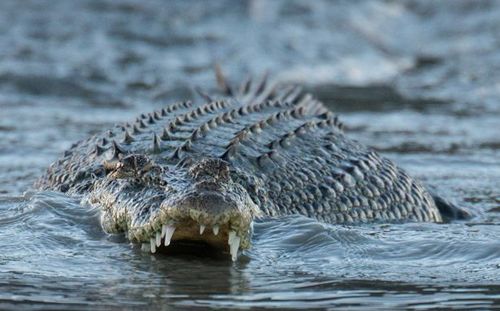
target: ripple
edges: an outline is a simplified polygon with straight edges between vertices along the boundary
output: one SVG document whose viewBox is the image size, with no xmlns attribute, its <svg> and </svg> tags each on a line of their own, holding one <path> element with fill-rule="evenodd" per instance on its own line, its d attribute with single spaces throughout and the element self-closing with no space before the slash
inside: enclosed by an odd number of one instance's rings
<svg viewBox="0 0 500 311">
<path fill-rule="evenodd" d="M 0 91 L 0 309 L 38 308 L 43 309 L 238 309 L 261 308 L 292 309 L 488 309 L 499 303 L 500 237 L 498 120 L 499 104 L 498 4 L 455 0 L 451 6 L 446 2 L 405 1 L 327 2 L 253 1 L 230 5 L 226 0 L 209 7 L 201 2 L 126 1 L 53 1 L 48 2 L 30 1 L 0 1 Z M 113 123 L 127 120 L 172 101 L 191 97 L 190 88 L 195 85 L 213 88 L 213 63 L 218 60 L 234 81 L 268 70 L 279 80 L 299 82 L 327 102 L 347 126 L 348 135 L 379 150 L 447 198 L 473 213 L 472 220 L 447 224 L 378 224 L 355 226 L 330 226 L 302 217 L 263 220 L 255 225 L 254 247 L 234 262 L 186 255 L 169 257 L 146 255 L 119 235 L 104 235 L 99 224 L 99 211 L 58 193 L 44 192 L 23 193 L 56 157 L 73 143 Z"/>
</svg>

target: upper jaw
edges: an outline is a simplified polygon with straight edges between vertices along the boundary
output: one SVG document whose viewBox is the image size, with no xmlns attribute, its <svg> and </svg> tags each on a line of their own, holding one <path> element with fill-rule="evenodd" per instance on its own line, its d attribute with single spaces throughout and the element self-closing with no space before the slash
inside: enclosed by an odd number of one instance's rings
<svg viewBox="0 0 500 311">
<path fill-rule="evenodd" d="M 204 242 L 215 248 L 230 252 L 232 260 L 236 260 L 239 249 L 246 249 L 250 248 L 253 229 L 253 221 L 257 207 L 250 201 L 233 201 L 224 196 L 225 200 L 217 193 L 208 192 L 182 196 L 181 198 L 167 199 L 161 204 L 158 212 L 150 216 L 149 221 L 141 226 L 129 226 L 128 236 L 130 240 L 143 243 L 143 249 L 155 253 L 159 247 L 165 247 L 176 241 Z"/>
<path fill-rule="evenodd" d="M 189 221 L 185 221 L 175 223 L 169 222 L 162 224 L 160 229 L 154 232 L 148 241 L 142 241 L 142 250 L 153 253 L 162 248 L 167 247 L 178 242 L 200 242 L 205 243 L 216 249 L 229 252 L 233 261 L 237 260 L 238 251 L 250 248 L 252 232 L 253 232 L 253 223 L 243 232 L 238 232 L 234 230 L 227 224 L 215 225 L 210 228 L 203 225 L 199 225 L 193 220 Z"/>
<path fill-rule="evenodd" d="M 142 227 L 134 227 L 130 228 L 128 234 L 131 241 L 143 242 L 142 249 L 154 253 L 160 247 L 166 247 L 177 241 L 202 242 L 207 244 L 217 249 L 229 252 L 233 261 L 236 260 L 239 249 L 246 249 L 250 248 L 253 229 L 253 217 L 244 219 L 239 215 L 235 213 L 229 213 L 224 215 L 217 220 L 209 223 L 200 220 L 204 218 L 200 212 L 192 210 L 185 215 L 185 213 L 178 213 L 177 209 L 173 208 L 169 209 L 168 208 L 153 220 L 150 224 Z"/>
</svg>

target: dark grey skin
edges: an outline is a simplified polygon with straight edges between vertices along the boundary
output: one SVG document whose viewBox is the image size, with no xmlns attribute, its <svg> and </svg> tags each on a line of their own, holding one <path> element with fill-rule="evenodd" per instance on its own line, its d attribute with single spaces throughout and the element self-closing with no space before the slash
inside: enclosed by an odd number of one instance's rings
<svg viewBox="0 0 500 311">
<path fill-rule="evenodd" d="M 278 217 L 284 215 L 297 214 L 334 224 L 369 222 L 419 221 L 442 222 L 445 215 L 455 210 L 443 201 L 435 198 L 418 182 L 389 160 L 346 136 L 337 117 L 309 94 L 302 93 L 299 88 L 275 86 L 264 78 L 257 82 L 249 81 L 237 89 L 230 88 L 218 71 L 218 81 L 224 91 L 223 95 L 212 97 L 202 94 L 204 101 L 197 103 L 185 102 L 173 104 L 153 113 L 143 114 L 134 122 L 117 125 L 111 129 L 75 144 L 57 161 L 50 166 L 46 173 L 36 184 L 39 189 L 60 191 L 73 195 L 82 195 L 86 201 L 102 210 L 102 227 L 109 233 L 125 233 L 131 241 L 143 243 L 143 248 L 152 252 L 169 245 L 171 241 L 202 241 L 221 249 L 229 250 L 234 260 L 239 249 L 250 248 L 253 219 L 264 216 Z"/>
</svg>

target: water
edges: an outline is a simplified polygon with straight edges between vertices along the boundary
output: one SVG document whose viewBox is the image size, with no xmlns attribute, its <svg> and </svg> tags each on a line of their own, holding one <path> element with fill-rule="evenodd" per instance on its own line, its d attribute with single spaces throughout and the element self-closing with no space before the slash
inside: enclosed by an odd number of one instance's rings
<svg viewBox="0 0 500 311">
<path fill-rule="evenodd" d="M 397 1 L 280 2 L 250 1 L 237 4 L 220 2 L 206 9 L 203 2 L 171 3 L 152 1 L 4 1 L 0 2 L 0 212 L 0 309 L 167 309 L 222 308 L 233 309 L 264 308 L 417 309 L 490 309 L 500 305 L 500 126 L 500 36 L 500 2 L 488 1 Z M 301 83 L 341 115 L 350 136 L 379 150 L 443 195 L 472 213 L 473 219 L 445 224 L 373 224 L 358 226 L 330 226 L 300 216 L 264 221 L 256 224 L 253 249 L 242 254 L 237 262 L 189 255 L 167 257 L 142 253 L 121 236 L 105 235 L 99 227 L 99 211 L 79 204 L 79 200 L 58 193 L 30 191 L 31 184 L 57 156 L 74 142 L 107 127 L 176 100 L 192 96 L 191 87 L 197 85 L 213 89 L 213 65 L 217 60 L 234 81 L 269 69 L 277 79 Z"/>
</svg>

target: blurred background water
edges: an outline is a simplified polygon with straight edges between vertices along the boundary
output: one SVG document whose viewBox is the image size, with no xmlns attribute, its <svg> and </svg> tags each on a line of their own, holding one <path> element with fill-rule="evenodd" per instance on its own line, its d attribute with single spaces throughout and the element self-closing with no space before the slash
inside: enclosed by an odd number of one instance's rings
<svg viewBox="0 0 500 311">
<path fill-rule="evenodd" d="M 0 1 L 0 309 L 164 309 L 247 308 L 314 309 L 434 309 L 438 308 L 489 309 L 500 304 L 500 1 L 258 1 L 96 1 L 8 1 Z M 213 65 L 218 61 L 233 82 L 268 71 L 279 81 L 302 84 L 342 117 L 348 135 L 380 151 L 445 196 L 475 215 L 470 220 L 445 224 L 382 224 L 355 226 L 328 226 L 300 216 L 257 223 L 253 249 L 244 253 L 237 263 L 193 256 L 153 256 L 142 253 L 122 237 L 105 235 L 99 227 L 99 211 L 79 204 L 78 200 L 56 193 L 31 191 L 31 184 L 60 153 L 76 141 L 115 124 L 181 99 L 193 98 L 192 87 L 215 88 Z"/>
</svg>

